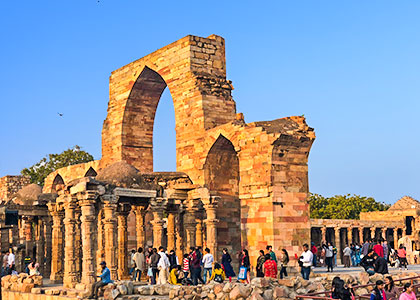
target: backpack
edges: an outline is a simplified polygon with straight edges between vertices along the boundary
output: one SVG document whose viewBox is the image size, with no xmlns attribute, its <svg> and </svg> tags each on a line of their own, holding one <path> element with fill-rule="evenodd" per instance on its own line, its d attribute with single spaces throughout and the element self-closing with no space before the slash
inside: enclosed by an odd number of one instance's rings
<svg viewBox="0 0 420 300">
<path fill-rule="evenodd" d="M 216 274 L 214 278 L 214 281 L 218 283 L 222 283 L 223 281 L 221 274 Z"/>
</svg>

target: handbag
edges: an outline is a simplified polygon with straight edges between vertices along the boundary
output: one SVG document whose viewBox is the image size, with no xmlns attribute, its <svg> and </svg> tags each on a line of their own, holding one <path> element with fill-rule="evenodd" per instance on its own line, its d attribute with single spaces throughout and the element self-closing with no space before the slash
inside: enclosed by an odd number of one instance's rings
<svg viewBox="0 0 420 300">
<path fill-rule="evenodd" d="M 247 278 L 247 268 L 242 266 L 243 267 L 240 267 L 238 276 L 238 280 L 246 280 Z"/>
<path fill-rule="evenodd" d="M 149 267 L 147 272 L 147 276 L 152 277 L 153 276 L 153 272 L 151 267 Z"/>
</svg>

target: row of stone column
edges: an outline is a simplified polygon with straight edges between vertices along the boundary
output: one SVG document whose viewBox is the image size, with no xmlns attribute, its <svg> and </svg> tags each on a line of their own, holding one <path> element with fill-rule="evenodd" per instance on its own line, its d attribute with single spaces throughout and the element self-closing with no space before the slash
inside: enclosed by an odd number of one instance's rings
<svg viewBox="0 0 420 300">
<path fill-rule="evenodd" d="M 76 195 L 67 195 L 62 197 L 64 205 L 49 204 L 49 209 L 53 220 L 52 233 L 53 248 L 50 279 L 55 282 L 63 281 L 65 287 L 72 287 L 78 282 L 90 284 L 96 281 L 96 271 L 99 267 L 99 263 L 104 260 L 110 269 L 112 278 L 125 279 L 128 275 L 128 251 L 127 220 L 129 212 L 132 208 L 136 215 L 136 225 L 137 247 L 145 247 L 145 220 L 146 208 L 142 206 L 133 207 L 125 203 L 119 203 L 115 197 L 110 195 L 103 197 L 100 208 L 96 206 L 97 196 L 95 192 L 84 192 Z M 196 221 L 197 211 L 196 206 L 192 206 L 184 212 L 174 208 L 167 210 L 167 204 L 168 200 L 164 198 L 151 199 L 148 209 L 153 213 L 154 220 L 152 222 L 154 247 L 158 247 L 163 244 L 164 222 L 164 212 L 167 211 L 167 244 L 169 249 L 176 249 L 178 255 L 181 259 L 185 244 L 187 248 L 197 245 L 203 245 L 201 220 Z M 217 222 L 216 215 L 217 199 L 213 198 L 204 205 L 206 211 L 207 245 L 215 254 L 217 250 Z M 186 240 L 184 244 L 184 235 L 183 226 L 185 230 Z"/>
<path fill-rule="evenodd" d="M 341 252 L 340 233 L 340 229 L 345 228 L 347 229 L 347 239 L 349 245 L 353 242 L 353 228 L 357 228 L 359 236 L 359 242 L 362 243 L 364 242 L 364 231 L 363 233 L 364 228 L 352 227 L 328 227 L 334 229 L 334 239 L 337 247 Z M 404 232 L 402 228 L 393 228 L 393 233 L 394 247 L 398 247 L 398 231 Z M 373 241 L 376 237 L 377 227 L 373 227 L 369 228 L 370 232 L 369 238 Z M 322 241 L 327 241 L 327 226 L 321 228 L 321 235 Z M 386 240 L 386 233 L 388 228 L 381 228 L 381 238 Z"/>
</svg>

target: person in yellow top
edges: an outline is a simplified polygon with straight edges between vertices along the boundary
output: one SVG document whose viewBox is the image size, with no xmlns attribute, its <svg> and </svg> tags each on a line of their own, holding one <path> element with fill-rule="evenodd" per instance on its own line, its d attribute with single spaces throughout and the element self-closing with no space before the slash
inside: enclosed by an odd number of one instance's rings
<svg viewBox="0 0 420 300">
<path fill-rule="evenodd" d="M 179 264 L 171 269 L 169 279 L 169 283 L 175 285 L 183 285 L 180 283 L 179 276 L 181 271 L 181 267 Z"/>
<path fill-rule="evenodd" d="M 212 274 L 209 280 L 210 281 L 214 280 L 215 282 L 222 283 L 225 279 L 225 273 L 223 269 L 221 267 L 219 263 L 215 263 L 214 266 L 214 270 L 213 268 Z"/>
</svg>

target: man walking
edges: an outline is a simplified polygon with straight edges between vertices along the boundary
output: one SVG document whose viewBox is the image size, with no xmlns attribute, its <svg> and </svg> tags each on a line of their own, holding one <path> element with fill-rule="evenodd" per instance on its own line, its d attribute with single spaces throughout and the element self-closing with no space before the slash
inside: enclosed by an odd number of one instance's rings
<svg viewBox="0 0 420 300">
<path fill-rule="evenodd" d="M 160 259 L 160 255 L 157 253 L 157 249 L 155 248 L 152 249 L 152 254 L 150 257 L 150 266 L 152 270 L 151 284 L 155 286 L 156 282 L 157 276 L 159 272 L 158 267 L 158 263 Z"/>
<path fill-rule="evenodd" d="M 100 263 L 100 264 L 102 268 L 102 274 L 98 276 L 99 278 L 100 276 L 101 280 L 93 284 L 92 291 L 92 292 L 89 298 L 92 299 L 97 299 L 98 297 L 98 292 L 99 288 L 100 288 L 107 285 L 107 284 L 112 283 L 110 271 L 106 266 L 106 264 L 104 261 Z"/>
<path fill-rule="evenodd" d="M 344 267 L 346 267 L 350 268 L 351 254 L 352 250 L 351 249 L 347 244 L 343 251 L 343 263 Z"/>
<path fill-rule="evenodd" d="M 145 270 L 146 269 L 145 258 L 142 247 L 139 247 L 136 253 L 134 254 L 133 259 L 135 270 L 134 268 L 133 276 L 133 280 L 137 281 L 141 281 L 141 276 L 142 274 Z"/>
<path fill-rule="evenodd" d="M 205 254 L 203 257 L 202 261 L 204 268 L 204 272 L 203 279 L 206 284 L 208 279 L 210 279 L 212 275 L 212 270 L 214 259 L 213 255 L 211 254 L 210 253 L 210 249 L 208 248 L 205 249 Z M 209 277 L 207 278 L 207 273 L 209 273 Z"/>
<path fill-rule="evenodd" d="M 310 250 L 308 244 L 304 244 L 303 246 L 303 250 L 304 250 L 300 257 L 301 267 L 301 273 L 304 280 L 309 280 L 310 273 L 313 260 L 313 254 Z"/>
<path fill-rule="evenodd" d="M 198 248 L 196 248 L 194 252 L 192 254 L 191 264 L 191 268 L 193 284 L 196 285 L 198 284 L 198 281 L 202 282 L 204 285 L 204 282 L 202 278 L 201 277 L 201 265 L 200 267 L 201 259 L 201 255 Z"/>
</svg>

